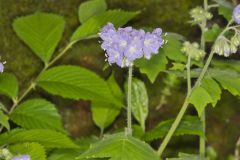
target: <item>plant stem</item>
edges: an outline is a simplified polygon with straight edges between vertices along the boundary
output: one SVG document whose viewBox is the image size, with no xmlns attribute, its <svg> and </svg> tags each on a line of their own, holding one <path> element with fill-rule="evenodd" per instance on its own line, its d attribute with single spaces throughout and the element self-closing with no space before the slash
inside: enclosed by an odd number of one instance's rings
<svg viewBox="0 0 240 160">
<path fill-rule="evenodd" d="M 130 67 L 129 65 L 129 70 L 128 81 L 128 85 L 127 100 L 127 130 L 126 134 L 128 135 L 132 135 L 132 116 L 131 112 L 132 114 L 131 98 L 132 82 L 132 75 L 133 65 L 131 65 Z"/>
<path fill-rule="evenodd" d="M 205 156 L 206 149 L 205 138 L 200 136 L 199 147 L 199 153 L 201 158 L 204 158 Z M 205 51 L 205 39 L 204 35 L 206 28 L 207 21 L 206 20 L 202 22 L 201 29 L 201 49 Z M 205 110 L 204 108 L 201 118 L 202 126 L 204 135 L 207 133 L 205 133 L 206 131 L 206 115 Z M 208 0 L 204 0 L 204 10 L 208 11 Z"/>
<path fill-rule="evenodd" d="M 70 43 L 55 57 L 48 63 L 46 63 L 44 67 L 39 73 L 37 77 L 31 82 L 29 86 L 18 99 L 15 100 L 9 112 L 8 111 L 8 115 L 10 115 L 21 101 L 34 89 L 35 85 L 35 84 L 37 81 L 40 75 L 56 62 L 58 60 L 72 47 L 75 42 L 72 42 Z M 3 127 L 4 126 L 0 127 L 0 132 L 2 131 Z"/>
<path fill-rule="evenodd" d="M 190 71 L 191 67 L 191 57 L 189 54 L 187 64 L 186 63 L 187 72 L 187 87 L 188 85 L 187 90 L 187 95 L 189 95 L 191 91 L 191 69 Z"/>
</svg>

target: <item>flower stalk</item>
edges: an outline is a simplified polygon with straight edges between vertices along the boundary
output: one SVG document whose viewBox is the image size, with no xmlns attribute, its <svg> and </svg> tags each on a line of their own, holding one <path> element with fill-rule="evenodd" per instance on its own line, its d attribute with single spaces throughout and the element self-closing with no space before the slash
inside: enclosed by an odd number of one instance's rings
<svg viewBox="0 0 240 160">
<path fill-rule="evenodd" d="M 128 82 L 127 100 L 127 127 L 126 134 L 128 135 L 132 135 L 132 113 L 131 115 L 132 111 L 132 105 L 130 104 L 132 104 L 131 100 L 132 102 L 131 98 L 132 94 L 131 96 L 132 92 L 132 79 L 133 65 L 130 65 L 129 67 Z"/>
</svg>

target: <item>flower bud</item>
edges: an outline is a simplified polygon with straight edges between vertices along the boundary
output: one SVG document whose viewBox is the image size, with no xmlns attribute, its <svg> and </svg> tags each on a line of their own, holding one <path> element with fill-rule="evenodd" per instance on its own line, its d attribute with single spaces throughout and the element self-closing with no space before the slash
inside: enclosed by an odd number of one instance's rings
<svg viewBox="0 0 240 160">
<path fill-rule="evenodd" d="M 212 18 L 212 14 L 209 12 L 205 10 L 201 7 L 197 7 L 195 8 L 190 11 L 190 14 L 193 20 L 192 22 L 195 24 L 201 23 L 202 22 L 206 20 L 208 20 Z"/>
<path fill-rule="evenodd" d="M 203 50 L 199 49 L 199 44 L 197 43 L 191 43 L 187 41 L 188 42 L 184 42 L 182 50 L 182 52 L 186 53 L 186 55 L 191 56 L 192 59 L 199 60 L 203 57 L 204 57 L 205 53 Z"/>
</svg>

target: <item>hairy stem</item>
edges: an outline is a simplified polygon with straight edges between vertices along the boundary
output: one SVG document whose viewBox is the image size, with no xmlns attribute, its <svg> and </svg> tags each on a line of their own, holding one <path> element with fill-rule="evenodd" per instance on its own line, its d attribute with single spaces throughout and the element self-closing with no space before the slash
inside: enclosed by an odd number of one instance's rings
<svg viewBox="0 0 240 160">
<path fill-rule="evenodd" d="M 129 66 L 129 71 L 128 80 L 128 84 L 127 99 L 127 130 L 126 134 L 128 135 L 132 135 L 132 116 L 131 112 L 132 112 L 131 100 L 132 80 L 132 73 L 133 67 L 131 66 Z"/>
<path fill-rule="evenodd" d="M 11 108 L 8 113 L 10 115 L 21 101 L 35 88 L 35 85 L 40 75 L 56 62 L 58 60 L 70 49 L 75 42 L 72 42 L 70 43 L 55 57 L 49 62 L 45 64 L 44 68 L 40 71 L 37 77 L 31 82 L 29 86 L 23 93 L 20 97 L 15 100 L 14 101 L 14 102 Z M 2 131 L 3 127 L 4 126 L 0 127 L 0 132 Z"/>
<path fill-rule="evenodd" d="M 191 91 L 191 57 L 189 54 L 187 64 L 186 66 L 187 70 L 187 87 L 188 85 L 187 90 L 187 95 L 189 95 Z"/>
<path fill-rule="evenodd" d="M 201 158 L 205 157 L 206 148 L 205 139 L 204 137 L 200 137 L 199 146 L 199 151 L 200 157 L 203 157 Z M 202 22 L 201 29 L 201 49 L 205 51 L 205 39 L 204 35 L 206 28 L 206 24 L 207 24 L 206 20 Z M 207 133 L 205 133 L 206 131 L 206 115 L 205 110 L 204 108 L 201 118 L 202 126 L 204 135 Z M 207 12 L 208 8 L 208 0 L 204 0 L 204 10 L 206 10 Z"/>
</svg>

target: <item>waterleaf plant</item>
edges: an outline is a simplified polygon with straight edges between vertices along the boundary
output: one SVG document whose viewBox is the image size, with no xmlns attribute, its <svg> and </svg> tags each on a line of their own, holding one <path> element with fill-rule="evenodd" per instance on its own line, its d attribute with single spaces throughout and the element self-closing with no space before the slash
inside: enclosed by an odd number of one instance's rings
<svg viewBox="0 0 240 160">
<path fill-rule="evenodd" d="M 119 9 L 107 10 L 107 3 L 103 0 L 91 0 L 83 3 L 78 7 L 78 18 L 81 25 L 76 28 L 65 47 L 59 50 L 59 54 L 57 48 L 65 29 L 65 22 L 64 17 L 53 13 L 48 13 L 39 11 L 32 14 L 16 18 L 12 25 L 17 37 L 23 41 L 42 63 L 42 67 L 30 82 L 27 88 L 23 90 L 14 74 L 8 72 L 6 62 L 0 61 L 0 93 L 6 101 L 0 102 L 0 160 L 63 160 L 69 159 L 96 160 L 104 159 L 119 160 L 157 160 L 168 157 L 163 153 L 173 136 L 195 135 L 199 137 L 199 153 L 184 153 L 180 151 L 177 158 L 166 158 L 172 160 L 176 159 L 183 160 L 199 160 L 208 159 L 209 155 L 206 150 L 206 117 L 205 108 L 209 105 L 215 108 L 221 98 L 222 89 L 227 90 L 236 97 L 240 95 L 239 63 L 223 61 L 237 52 L 240 44 L 240 4 L 234 8 L 232 4 L 223 0 L 210 2 L 203 0 L 203 6 L 198 6 L 190 11 L 190 23 L 199 27 L 201 31 L 200 41 L 192 42 L 177 33 L 163 33 L 161 28 L 151 29 L 147 31 L 130 27 L 121 27 L 140 13 L 139 11 L 124 11 Z M 61 117 L 55 105 L 50 99 L 40 97 L 30 98 L 29 94 L 40 88 L 48 96 L 54 95 L 65 99 L 90 101 L 93 122 L 99 129 L 99 137 L 90 137 L 79 139 L 72 139 L 62 124 Z M 166 97 L 172 97 L 171 91 L 174 86 L 178 85 L 177 81 L 183 80 L 187 83 L 185 99 L 176 117 L 161 121 L 150 130 L 146 124 L 150 111 L 149 106 L 150 102 L 147 86 L 141 77 L 146 76 L 150 84 L 155 82 L 161 71 L 167 77 L 163 83 L 166 87 L 162 89 L 160 103 L 157 109 L 168 103 Z M 84 39 L 100 38 L 100 44 L 105 53 L 106 61 L 110 66 L 112 73 L 107 78 L 103 77 L 88 69 L 76 65 L 64 64 L 55 65 L 57 61 L 65 55 L 73 46 Z M 108 130 L 121 113 L 126 114 L 126 127 L 119 129 L 113 133 Z M 115 76 L 114 64 L 122 70 L 128 69 L 128 74 L 125 83 L 119 83 Z M 225 27 L 214 23 L 212 9 L 218 8 L 219 13 L 228 22 Z M 194 106 L 197 114 L 191 115 L 185 115 L 189 106 Z M 157 147 L 151 147 L 150 142 L 161 139 L 161 144 Z M 211 60 L 216 57 L 224 57 L 224 60 Z M 237 143 L 236 158 L 238 153 L 239 142 Z M 208 42 L 210 47 L 205 47 Z M 211 19 L 212 23 L 208 23 Z"/>
</svg>

